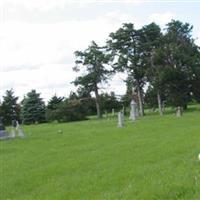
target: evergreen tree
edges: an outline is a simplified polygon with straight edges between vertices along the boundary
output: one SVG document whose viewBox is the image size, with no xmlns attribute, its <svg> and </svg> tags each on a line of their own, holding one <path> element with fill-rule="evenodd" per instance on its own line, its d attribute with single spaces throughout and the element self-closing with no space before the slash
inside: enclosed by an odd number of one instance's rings
<svg viewBox="0 0 200 200">
<path fill-rule="evenodd" d="M 12 121 L 13 120 L 15 119 L 19 121 L 20 119 L 19 115 L 20 111 L 20 107 L 19 104 L 17 104 L 18 97 L 16 97 L 14 96 L 14 92 L 11 88 L 11 90 L 7 90 L 5 96 L 3 96 L 3 101 L 1 107 L 1 114 L 3 118 L 3 120 L 6 125 L 10 125 Z"/>
<path fill-rule="evenodd" d="M 75 51 L 76 61 L 76 66 L 73 70 L 78 71 L 80 70 L 80 66 L 82 67 L 86 67 L 85 69 L 85 73 L 75 79 L 74 83 L 77 87 L 78 85 L 85 88 L 85 90 L 89 91 L 90 92 L 94 92 L 95 96 L 96 107 L 97 113 L 97 117 L 100 118 L 102 117 L 99 92 L 99 86 L 101 83 L 105 83 L 109 77 L 111 73 L 109 72 L 111 71 L 106 68 L 106 64 L 108 64 L 110 60 L 110 55 L 109 55 L 105 53 L 103 48 L 100 47 L 93 41 L 89 47 L 84 51 L 83 52 L 79 51 Z"/>
<path fill-rule="evenodd" d="M 116 111 L 121 109 L 122 107 L 122 103 L 118 101 L 114 92 L 109 93 L 111 94 L 106 93 L 102 93 L 101 96 L 102 105 L 102 109 L 108 112 L 111 112 L 113 108 L 114 109 L 116 110 Z"/>
<path fill-rule="evenodd" d="M 163 92 L 163 86 L 161 81 L 161 77 L 163 69 L 163 65 L 162 65 L 158 62 L 160 58 L 160 54 L 162 51 L 163 45 L 163 35 L 162 35 L 160 27 L 156 24 L 155 23 L 151 23 L 151 24 L 144 26 L 141 30 L 141 41 L 142 56 L 147 69 L 146 71 L 146 75 L 148 79 L 148 81 L 157 93 L 157 102 L 159 110 L 159 112 L 161 116 L 163 115 L 162 100 L 163 95 L 162 90 Z M 153 90 L 149 90 L 149 94 L 153 92 Z M 149 99 L 150 101 L 150 98 L 146 98 L 146 100 Z"/>
<path fill-rule="evenodd" d="M 40 94 L 35 91 L 37 90 L 32 90 L 31 92 L 27 93 L 27 94 L 22 103 L 22 109 L 21 113 L 22 119 L 24 124 L 30 124 L 44 122 L 45 120 L 45 104 L 41 97 L 40 99 Z"/>
<path fill-rule="evenodd" d="M 107 45 L 108 43 L 108 47 L 113 53 L 114 57 L 114 61 L 116 61 L 113 65 L 114 70 L 120 71 L 122 72 L 126 71 L 128 72 L 128 76 L 131 77 L 133 83 L 132 88 L 134 85 L 138 95 L 140 114 L 142 116 L 144 115 L 143 98 L 143 89 L 145 82 L 145 67 L 143 58 L 142 53 L 143 53 L 141 47 L 141 30 L 137 30 L 135 29 L 133 24 L 130 23 L 126 24 L 128 23 L 124 24 L 123 24 L 122 28 L 119 29 L 115 32 L 110 34 L 110 40 L 108 40 Z"/>
<path fill-rule="evenodd" d="M 163 82 L 165 89 L 165 93 L 167 93 L 168 101 L 172 103 L 173 106 L 181 107 L 186 108 L 188 103 L 191 99 L 191 95 L 192 87 L 194 84 L 193 80 L 195 80 L 194 70 L 195 66 L 199 64 L 199 54 L 198 49 L 194 42 L 194 40 L 191 35 L 192 29 L 193 27 L 187 23 L 183 23 L 179 21 L 172 20 L 171 22 L 167 24 L 166 34 L 164 36 L 164 41 L 162 57 L 161 62 L 165 67 L 163 71 Z"/>
<path fill-rule="evenodd" d="M 57 109 L 61 102 L 62 103 L 64 99 L 64 97 L 58 97 L 55 95 L 53 96 L 52 96 L 50 100 L 49 100 L 47 105 L 47 109 L 52 110 L 53 110 Z"/>
<path fill-rule="evenodd" d="M 49 121 L 56 121 L 54 120 L 60 121 L 62 120 L 60 114 L 60 107 L 61 105 L 64 101 L 64 97 L 57 97 L 55 94 L 48 102 L 46 112 L 46 120 Z"/>
</svg>

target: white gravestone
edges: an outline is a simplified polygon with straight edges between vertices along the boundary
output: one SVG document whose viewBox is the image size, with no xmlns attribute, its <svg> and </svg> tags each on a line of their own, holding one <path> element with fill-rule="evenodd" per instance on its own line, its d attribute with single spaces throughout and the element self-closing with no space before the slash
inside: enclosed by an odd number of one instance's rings
<svg viewBox="0 0 200 200">
<path fill-rule="evenodd" d="M 132 119 L 130 120 L 135 121 L 138 116 L 138 113 L 137 104 L 133 99 L 130 104 L 131 108 L 130 112 L 130 116 L 129 119 Z"/>
<path fill-rule="evenodd" d="M 105 110 L 105 117 L 106 119 L 108 115 L 107 114 L 107 110 Z"/>
<path fill-rule="evenodd" d="M 125 113 L 125 107 L 123 105 L 122 110 L 123 116 Z"/>
<path fill-rule="evenodd" d="M 116 115 L 115 114 L 114 107 L 112 110 L 112 116 Z"/>
<path fill-rule="evenodd" d="M 120 113 L 119 111 L 118 116 L 118 127 L 121 128 L 124 126 L 124 117 L 121 111 Z"/>
<path fill-rule="evenodd" d="M 16 129 L 12 128 L 10 135 L 11 138 L 15 138 L 16 134 L 15 130 Z"/>
<path fill-rule="evenodd" d="M 16 129 L 18 133 L 18 137 L 24 138 L 24 133 L 19 124 L 17 120 L 16 125 Z"/>
<path fill-rule="evenodd" d="M 180 106 L 178 107 L 177 108 L 176 115 L 177 117 L 181 117 L 182 115 L 182 110 Z"/>
</svg>

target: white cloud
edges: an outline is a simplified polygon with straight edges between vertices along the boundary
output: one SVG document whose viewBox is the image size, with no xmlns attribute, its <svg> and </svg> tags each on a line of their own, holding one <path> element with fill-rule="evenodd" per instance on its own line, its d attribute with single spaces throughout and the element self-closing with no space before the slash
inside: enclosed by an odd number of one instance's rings
<svg viewBox="0 0 200 200">
<path fill-rule="evenodd" d="M 0 28 L 2 31 L 0 33 L 0 53 L 1 57 L 0 62 L 0 76 L 5 78 L 0 80 L 3 82 L 1 90 L 13 88 L 22 96 L 31 89 L 35 88 L 39 90 L 45 90 L 45 98 L 48 98 L 57 91 L 65 91 L 65 94 L 75 87 L 69 83 L 75 79 L 76 75 L 72 70 L 74 63 L 74 51 L 79 50 L 84 50 L 93 39 L 100 45 L 104 45 L 109 33 L 119 28 L 123 22 L 133 22 L 134 18 L 130 15 L 118 12 L 109 12 L 100 17 L 94 19 L 77 21 L 70 20 L 56 23 L 41 24 L 18 21 L 7 21 L 0 24 Z M 123 92 L 120 88 L 119 93 Z M 139 26 L 139 22 L 135 25 Z"/>
<path fill-rule="evenodd" d="M 74 51 L 79 50 L 84 50 L 93 39 L 100 45 L 104 45 L 109 33 L 114 31 L 120 27 L 123 22 L 133 22 L 137 28 L 141 27 L 144 23 L 154 21 L 160 25 L 163 26 L 176 16 L 170 12 L 163 12 L 165 13 L 155 12 L 152 15 L 146 14 L 150 18 L 137 16 L 137 19 L 130 8 L 125 7 L 119 11 L 119 4 L 110 4 L 105 11 L 95 12 L 95 9 L 102 8 L 106 2 L 114 2 L 113 0 L 104 1 L 100 0 L 98 6 L 91 5 L 92 11 L 87 3 L 94 3 L 95 0 L 82 1 L 62 0 L 0 0 L 0 8 L 1 12 L 0 19 L 0 74 L 1 80 L 0 96 L 3 95 L 6 89 L 14 88 L 16 94 L 22 97 L 29 91 L 34 88 L 41 93 L 46 100 L 55 93 L 61 96 L 67 95 L 74 87 L 70 82 L 74 80 L 77 74 L 72 71 L 74 64 Z M 114 90 L 117 94 L 123 94 L 126 90 L 125 85 L 120 75 L 116 75 L 106 91 L 110 91 Z M 126 3 L 138 3 L 138 1 L 122 1 Z M 76 15 L 77 10 L 81 12 Z M 117 0 L 116 2 L 123 2 Z M 199 33 L 198 29 L 196 32 Z"/>
<path fill-rule="evenodd" d="M 67 95 L 75 88 L 73 84 L 69 84 L 74 80 L 75 74 L 72 70 L 71 66 L 65 65 L 51 64 L 47 64 L 49 65 L 44 65 L 37 69 L 31 70 L 22 70 L 6 72 L 1 72 L 1 93 L 7 89 L 13 88 L 16 94 L 20 96 L 21 97 L 32 89 L 36 89 L 40 92 L 42 93 L 42 98 L 43 96 L 46 100 L 47 99 L 51 96 L 56 93 L 62 96 Z"/>
<path fill-rule="evenodd" d="M 57 1 L 53 0 L 4 0 L 0 1 L 0 6 L 3 7 L 10 7 L 11 9 L 20 6 L 24 7 L 24 8 L 29 10 L 33 10 L 37 9 L 43 11 L 49 11 L 49 10 L 58 8 L 61 9 L 70 1 L 66 0 L 61 0 Z"/>
<path fill-rule="evenodd" d="M 154 22 L 158 23 L 161 27 L 163 27 L 173 19 L 177 16 L 176 15 L 170 12 L 167 12 L 163 13 L 152 13 L 149 18 L 149 22 Z"/>
<path fill-rule="evenodd" d="M 32 11 L 47 12 L 58 10 L 63 10 L 67 7 L 70 7 L 75 5 L 77 7 L 85 7 L 91 4 L 100 4 L 98 5 L 105 4 L 106 2 L 107 6 L 109 4 L 123 3 L 124 4 L 133 4 L 137 5 L 142 3 L 146 1 L 138 0 L 0 0 L 0 10 L 2 7 L 5 12 L 6 12 L 9 10 L 10 13 L 14 12 L 18 9 L 24 9 L 28 11 Z"/>
</svg>

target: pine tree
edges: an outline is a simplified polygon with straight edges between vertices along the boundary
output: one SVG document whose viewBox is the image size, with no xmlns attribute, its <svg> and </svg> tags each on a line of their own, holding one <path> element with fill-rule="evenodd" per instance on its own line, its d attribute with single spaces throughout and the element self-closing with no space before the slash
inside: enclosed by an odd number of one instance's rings
<svg viewBox="0 0 200 200">
<path fill-rule="evenodd" d="M 19 121 L 20 120 L 19 115 L 20 111 L 20 107 L 19 104 L 17 104 L 18 97 L 16 97 L 15 98 L 13 89 L 9 89 L 11 90 L 7 90 L 5 96 L 3 96 L 3 101 L 1 107 L 1 114 L 3 118 L 3 120 L 6 125 L 10 125 L 13 119 L 15 119 Z"/>
<path fill-rule="evenodd" d="M 75 71 L 79 71 L 81 66 L 82 67 L 86 67 L 85 68 L 86 73 L 76 78 L 75 82 L 74 80 L 74 85 L 84 87 L 85 89 L 86 90 L 90 92 L 94 92 L 95 96 L 96 107 L 97 113 L 97 117 L 100 118 L 102 117 L 99 90 L 99 86 L 101 83 L 105 83 L 108 79 L 111 73 L 110 72 L 105 66 L 109 63 L 110 59 L 110 55 L 105 53 L 104 48 L 100 47 L 93 41 L 89 47 L 84 51 L 83 52 L 79 51 L 75 51 L 76 61 L 76 65 L 77 65 L 74 69 Z"/>
<path fill-rule="evenodd" d="M 132 88 L 134 86 L 137 92 L 139 102 L 140 114 L 142 116 L 144 115 L 143 96 L 143 89 L 145 82 L 145 66 L 143 60 L 141 45 L 141 30 L 137 30 L 135 29 L 133 24 L 131 23 L 125 23 L 125 24 L 115 32 L 110 34 L 110 37 L 107 43 L 108 45 L 108 49 L 112 51 L 116 62 L 113 65 L 114 70 L 117 71 L 124 72 L 124 71 L 128 72 L 128 76 L 132 78 L 132 84 L 133 82 Z"/>
<path fill-rule="evenodd" d="M 61 102 L 62 103 L 64 99 L 64 97 L 57 97 L 55 94 L 49 101 L 47 107 L 47 109 L 52 110 L 53 110 L 57 109 Z"/>
<path fill-rule="evenodd" d="M 40 94 L 35 92 L 37 91 L 36 90 L 32 90 L 32 91 L 28 93 L 26 97 L 24 99 L 22 103 L 22 110 L 21 114 L 22 118 L 24 124 L 30 124 L 44 122 L 45 120 L 45 104 L 41 97 L 40 99 Z"/>
</svg>

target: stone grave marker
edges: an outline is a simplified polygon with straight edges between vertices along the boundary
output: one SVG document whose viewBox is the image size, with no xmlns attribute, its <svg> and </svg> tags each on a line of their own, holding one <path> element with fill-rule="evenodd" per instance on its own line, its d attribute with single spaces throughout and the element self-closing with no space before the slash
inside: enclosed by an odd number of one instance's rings
<svg viewBox="0 0 200 200">
<path fill-rule="evenodd" d="M 124 117 L 122 112 L 118 112 L 118 127 L 121 128 L 124 126 Z"/>
</svg>

